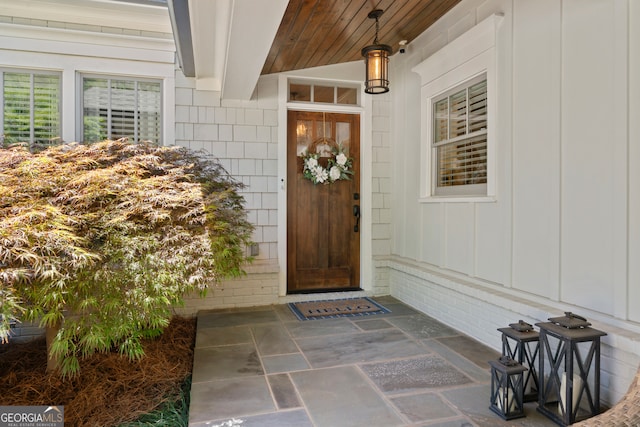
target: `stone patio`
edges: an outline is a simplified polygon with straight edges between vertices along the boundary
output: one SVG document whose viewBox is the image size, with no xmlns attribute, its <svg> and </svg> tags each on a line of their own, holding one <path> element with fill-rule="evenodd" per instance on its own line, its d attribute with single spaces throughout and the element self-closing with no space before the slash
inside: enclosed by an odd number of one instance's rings
<svg viewBox="0 0 640 427">
<path fill-rule="evenodd" d="M 205 311 L 199 313 L 191 395 L 190 427 L 257 426 L 261 427 L 432 426 L 444 427 L 551 426 L 556 425 L 536 411 L 536 403 L 525 403 L 526 417 L 506 422 L 489 410 L 490 376 L 488 361 L 500 357 L 497 352 L 390 297 L 375 298 L 392 313 L 369 316 L 320 320 L 298 321 L 286 304 L 245 309 Z"/>
</svg>

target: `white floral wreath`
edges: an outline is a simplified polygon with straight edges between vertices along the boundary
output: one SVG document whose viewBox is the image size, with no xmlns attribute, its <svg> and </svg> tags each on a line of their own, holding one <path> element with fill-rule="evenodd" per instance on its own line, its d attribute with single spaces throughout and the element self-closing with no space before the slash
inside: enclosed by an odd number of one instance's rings
<svg viewBox="0 0 640 427">
<path fill-rule="evenodd" d="M 340 146 L 332 149 L 333 157 L 328 159 L 328 164 L 326 168 L 319 164 L 319 154 L 315 153 L 310 153 L 306 149 L 302 156 L 303 159 L 303 176 L 315 184 L 329 184 L 339 180 L 348 180 L 353 173 L 350 169 L 354 160 L 346 155 L 343 148 Z"/>
</svg>

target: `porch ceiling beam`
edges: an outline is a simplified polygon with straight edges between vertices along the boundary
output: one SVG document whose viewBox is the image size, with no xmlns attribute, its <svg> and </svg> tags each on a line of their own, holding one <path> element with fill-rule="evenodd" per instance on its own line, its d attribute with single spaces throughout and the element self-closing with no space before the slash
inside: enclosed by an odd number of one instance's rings
<svg viewBox="0 0 640 427">
<path fill-rule="evenodd" d="M 256 86 L 266 59 L 288 4 L 288 0 L 272 0 L 266 1 L 244 0 L 234 0 L 231 21 L 228 43 L 228 50 L 226 58 L 222 92 L 222 97 L 226 99 L 235 99 L 246 100 L 250 99 Z"/>
<path fill-rule="evenodd" d="M 221 92 L 221 98 L 228 99 L 248 100 L 252 96 L 270 48 L 288 4 L 288 0 L 257 1 L 253 0 L 167 0 L 175 38 L 179 63 L 185 76 L 195 78 L 197 89 Z"/>
<path fill-rule="evenodd" d="M 175 40 L 177 53 L 179 64 L 183 72 L 186 77 L 196 77 L 191 27 L 189 13 L 189 4 L 188 0 L 168 0 L 167 3 Z"/>
</svg>

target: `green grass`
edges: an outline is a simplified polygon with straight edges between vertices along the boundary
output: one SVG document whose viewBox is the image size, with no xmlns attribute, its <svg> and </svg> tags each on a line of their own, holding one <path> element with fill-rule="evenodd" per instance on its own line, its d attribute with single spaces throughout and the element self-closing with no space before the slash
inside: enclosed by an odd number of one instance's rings
<svg viewBox="0 0 640 427">
<path fill-rule="evenodd" d="M 188 427 L 189 413 L 189 408 L 191 381 L 190 374 L 184 381 L 182 385 L 180 394 L 176 400 L 167 402 L 157 410 L 148 414 L 143 415 L 134 422 L 122 424 L 118 427 Z"/>
</svg>

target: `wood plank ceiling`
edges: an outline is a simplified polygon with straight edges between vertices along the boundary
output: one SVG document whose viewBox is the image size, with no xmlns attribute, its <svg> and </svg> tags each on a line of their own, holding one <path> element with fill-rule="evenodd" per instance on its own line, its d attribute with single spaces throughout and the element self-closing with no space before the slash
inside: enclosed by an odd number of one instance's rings
<svg viewBox="0 0 640 427">
<path fill-rule="evenodd" d="M 376 8 L 385 11 L 379 19 L 379 28 L 378 43 L 392 46 L 394 54 L 398 49 L 400 41 L 405 40 L 409 43 L 462 0 L 290 0 L 262 70 L 262 74 L 268 74 L 360 60 L 362 48 L 373 43 L 375 35 L 375 20 L 367 18 L 369 13 Z"/>
</svg>

